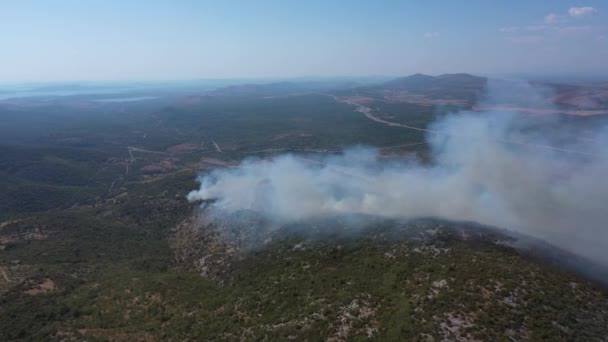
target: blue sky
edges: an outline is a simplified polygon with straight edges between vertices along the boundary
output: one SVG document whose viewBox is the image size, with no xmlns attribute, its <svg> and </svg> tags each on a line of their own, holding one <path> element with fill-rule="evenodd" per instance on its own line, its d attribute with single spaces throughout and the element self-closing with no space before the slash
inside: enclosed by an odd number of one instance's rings
<svg viewBox="0 0 608 342">
<path fill-rule="evenodd" d="M 538 73 L 553 74 L 608 74 L 608 2 L 600 0 L 576 1 L 477 1 L 473 0 L 435 1 L 314 1 L 218 1 L 152 0 L 144 1 L 6 0 L 0 4 L 0 82 L 22 81 L 117 80 L 167 80 L 213 78 L 270 78 L 327 76 L 404 75 L 419 72 L 433 74 L 452 72 L 466 72 L 486 74 Z"/>
</svg>

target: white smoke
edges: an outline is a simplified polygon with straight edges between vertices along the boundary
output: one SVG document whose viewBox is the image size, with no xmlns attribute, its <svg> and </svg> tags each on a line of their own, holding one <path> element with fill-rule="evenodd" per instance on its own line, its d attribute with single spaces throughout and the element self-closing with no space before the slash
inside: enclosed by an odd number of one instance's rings
<svg viewBox="0 0 608 342">
<path fill-rule="evenodd" d="M 506 113 L 484 112 L 480 113 L 461 113 L 445 117 L 431 125 L 427 140 L 433 155 L 433 163 L 425 164 L 413 159 L 399 161 L 380 159 L 377 150 L 370 148 L 353 148 L 342 155 L 313 160 L 294 155 L 284 155 L 271 160 L 245 160 L 238 168 L 218 170 L 200 177 L 201 188 L 188 194 L 190 200 L 216 199 L 211 210 L 229 213 L 244 210 L 255 210 L 281 222 L 287 222 L 338 214 L 366 214 L 392 218 L 434 217 L 452 220 L 472 221 L 508 229 L 538 238 L 607 265 L 608 255 L 605 250 L 608 245 L 608 162 L 608 129 L 600 127 L 586 133 L 583 143 L 570 128 L 546 133 L 526 116 Z"/>
</svg>

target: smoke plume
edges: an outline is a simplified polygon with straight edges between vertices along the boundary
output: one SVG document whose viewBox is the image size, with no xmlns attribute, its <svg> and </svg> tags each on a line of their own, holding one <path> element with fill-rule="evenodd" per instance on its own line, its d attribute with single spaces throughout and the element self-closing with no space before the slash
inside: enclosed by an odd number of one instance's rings
<svg viewBox="0 0 608 342">
<path fill-rule="evenodd" d="M 608 243 L 608 152 L 608 129 L 604 127 L 587 128 L 583 134 L 580 128 L 574 129 L 552 117 L 535 118 L 528 115 L 488 110 L 483 112 L 462 112 L 444 117 L 429 126 L 427 142 L 432 153 L 432 163 L 422 163 L 415 159 L 389 160 L 379 157 L 378 150 L 357 146 L 340 155 L 317 159 L 287 154 L 268 160 L 245 159 L 238 168 L 217 170 L 199 177 L 200 189 L 189 193 L 189 200 L 216 199 L 210 209 L 218 213 L 228 213 L 252 209 L 282 223 L 339 214 L 366 214 L 389 218 L 405 218 L 434 217 L 451 220 L 470 221 L 504 228 L 541 239 L 603 264 L 608 264 L 608 254 L 604 251 Z"/>
</svg>

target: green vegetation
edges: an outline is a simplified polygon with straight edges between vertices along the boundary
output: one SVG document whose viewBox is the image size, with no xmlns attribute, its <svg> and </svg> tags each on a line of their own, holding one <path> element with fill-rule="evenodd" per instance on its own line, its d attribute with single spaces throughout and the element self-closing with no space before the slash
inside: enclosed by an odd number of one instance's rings
<svg viewBox="0 0 608 342">
<path fill-rule="evenodd" d="M 602 340 L 608 325 L 608 295 L 602 287 L 561 269 L 537 261 L 495 242 L 506 238 L 494 231 L 436 221 L 404 223 L 372 220 L 367 226 L 355 229 L 339 219 L 319 222 L 298 222 L 273 232 L 258 228 L 260 221 L 243 214 L 241 223 L 226 230 L 227 238 L 249 239 L 247 244 L 221 240 L 214 227 L 198 227 L 185 194 L 196 187 L 196 172 L 234 163 L 247 156 L 267 156 L 286 151 L 331 153 L 356 144 L 390 146 L 422 142 L 424 133 L 387 126 L 370 120 L 351 106 L 305 88 L 294 87 L 294 91 L 248 86 L 185 99 L 169 97 L 153 102 L 109 104 L 86 102 L 86 97 L 59 99 L 17 109 L 0 106 L 0 252 L 0 340 L 288 340 L 362 340 L 371 337 L 380 340 L 417 340 L 471 338 L 486 340 Z M 391 116 L 390 120 L 424 128 L 436 117 L 457 107 L 387 101 L 373 88 L 332 92 L 339 95 L 369 95 L 375 114 Z M 182 227 L 194 229 L 182 237 L 193 250 L 182 253 L 175 243 Z M 457 91 L 449 93 L 449 98 L 471 101 L 476 89 L 466 89 L 460 99 Z M 425 144 L 400 150 L 425 156 Z"/>
<path fill-rule="evenodd" d="M 332 97 L 321 95 L 303 95 L 272 98 L 251 99 L 225 98 L 216 99 L 212 98 L 194 106 L 186 108 L 168 108 L 158 115 L 165 126 L 177 128 L 184 133 L 212 138 L 226 151 L 246 152 L 268 149 L 323 149 L 332 150 L 360 144 L 383 146 L 423 141 L 423 135 L 419 132 L 408 132 L 398 128 L 379 125 L 366 118 L 360 113 L 353 111 L 353 106 L 336 102 Z"/>
<path fill-rule="evenodd" d="M 222 282 L 209 280 L 180 268 L 166 269 L 171 257 L 161 242 L 152 250 L 133 245 L 123 246 L 113 243 L 117 233 L 109 232 L 102 237 L 90 229 L 81 233 L 82 246 L 109 254 L 101 258 L 85 253 L 76 260 L 57 259 L 50 254 L 46 260 L 27 259 L 23 261 L 40 263 L 42 269 L 28 281 L 13 288 L 4 295 L 0 315 L 4 339 L 20 338 L 33 331 L 36 339 L 67 337 L 102 339 L 194 339 L 233 340 L 243 338 L 248 340 L 293 338 L 318 340 L 331 336 L 355 340 L 370 335 L 381 340 L 421 339 L 425 336 L 454 339 L 459 336 L 487 340 L 501 339 L 507 333 L 516 338 L 566 340 L 581 338 L 586 340 L 601 337 L 608 322 L 608 295 L 593 285 L 570 274 L 537 264 L 519 255 L 512 249 L 498 246 L 484 239 L 461 240 L 456 230 L 407 225 L 392 236 L 383 238 L 384 226 L 367 230 L 356 236 L 338 236 L 332 239 L 308 239 L 281 233 L 275 242 L 263 248 L 252 250 L 233 260 Z M 72 273 L 76 266 L 56 268 L 50 265 L 56 262 L 82 262 L 86 259 L 104 263 L 104 267 L 94 272 Z M 44 279 L 52 279 L 57 289 L 51 292 L 32 295 L 25 291 Z M 105 246 L 87 245 L 87 238 L 107 240 Z"/>
</svg>

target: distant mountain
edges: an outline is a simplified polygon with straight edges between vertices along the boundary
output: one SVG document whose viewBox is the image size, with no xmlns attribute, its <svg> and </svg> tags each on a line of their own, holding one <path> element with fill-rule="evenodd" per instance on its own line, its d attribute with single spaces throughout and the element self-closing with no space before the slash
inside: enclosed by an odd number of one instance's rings
<svg viewBox="0 0 608 342">
<path fill-rule="evenodd" d="M 303 84 L 290 82 L 276 82 L 278 83 L 258 84 L 253 84 L 233 85 L 217 89 L 211 92 L 212 95 L 227 96 L 253 96 L 257 97 L 262 96 L 284 96 L 293 93 L 301 92 L 310 89 Z"/>
<path fill-rule="evenodd" d="M 439 101 L 445 103 L 450 101 L 459 102 L 461 106 L 467 107 L 475 104 L 483 94 L 486 88 L 487 78 L 472 75 L 464 73 L 457 73 L 455 74 L 445 74 L 437 76 L 418 74 L 397 78 L 362 90 L 367 96 L 374 97 L 380 96 L 385 99 L 390 99 L 393 101 L 402 101 L 406 102 L 419 101 L 425 102 L 432 101 Z M 410 95 L 423 96 L 425 100 L 405 98 Z"/>
<path fill-rule="evenodd" d="M 399 78 L 384 83 L 379 87 L 389 90 L 400 90 L 416 92 L 421 91 L 439 90 L 440 89 L 451 90 L 455 87 L 481 91 L 485 86 L 488 80 L 484 77 L 480 77 L 464 73 L 458 73 L 456 74 L 445 74 L 437 76 L 432 76 L 421 74 L 416 74 Z"/>
<path fill-rule="evenodd" d="M 320 80 L 318 81 L 289 81 L 268 83 L 256 84 L 250 84 L 234 85 L 217 89 L 211 92 L 211 95 L 228 96 L 263 97 L 283 96 L 328 91 L 337 89 L 350 88 L 361 84 L 357 82 L 348 80 L 342 81 L 326 81 Z"/>
<path fill-rule="evenodd" d="M 358 93 L 375 93 L 385 91 L 405 92 L 427 96 L 432 99 L 446 99 L 472 101 L 485 89 L 487 78 L 461 73 L 435 76 L 416 74 L 379 83 L 358 82 L 353 80 L 338 80 L 290 81 L 267 83 L 233 85 L 212 90 L 209 94 L 216 96 L 269 97 L 284 96 L 320 92 L 331 92 L 337 95 L 346 95 Z"/>
<path fill-rule="evenodd" d="M 381 85 L 382 87 L 387 88 L 403 90 L 418 90 L 430 87 L 435 83 L 435 77 L 418 73 L 409 76 L 397 78 L 390 81 L 386 82 Z"/>
</svg>

